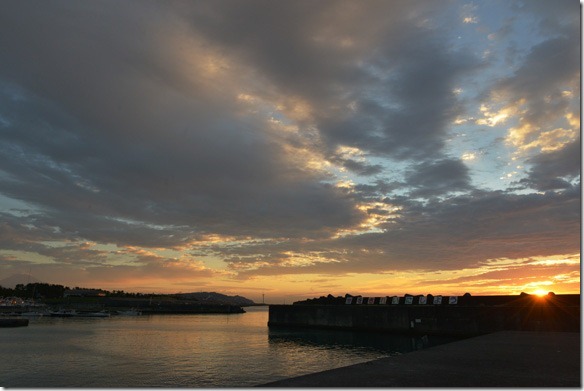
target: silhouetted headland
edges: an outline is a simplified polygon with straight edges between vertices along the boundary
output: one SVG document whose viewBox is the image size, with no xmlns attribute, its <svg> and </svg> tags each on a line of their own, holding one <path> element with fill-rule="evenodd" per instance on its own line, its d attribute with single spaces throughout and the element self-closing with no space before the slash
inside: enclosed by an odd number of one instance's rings
<svg viewBox="0 0 584 391">
<path fill-rule="evenodd" d="M 245 313 L 243 306 L 256 305 L 253 301 L 241 296 L 230 296 L 214 292 L 202 292 L 167 294 L 153 294 L 129 293 L 122 291 L 116 291 L 110 292 L 102 289 L 70 288 L 60 285 L 41 283 L 31 283 L 29 284 L 17 284 L 13 289 L 0 287 L 0 315 L 21 315 L 34 313 L 39 315 L 60 310 L 75 310 L 78 314 L 85 315 L 100 312 L 107 312 L 116 313 L 131 310 L 137 310 L 142 314 L 230 314 Z"/>
</svg>

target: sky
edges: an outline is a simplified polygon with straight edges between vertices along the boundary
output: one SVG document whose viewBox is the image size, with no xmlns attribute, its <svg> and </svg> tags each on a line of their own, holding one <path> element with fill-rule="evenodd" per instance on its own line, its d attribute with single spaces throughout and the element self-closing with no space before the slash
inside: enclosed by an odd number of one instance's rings
<svg viewBox="0 0 584 391">
<path fill-rule="evenodd" d="M 490 295 L 544 292 L 580 293 L 581 160 L 580 109 L 581 10 L 579 1 L 319 0 L 61 1 L 3 0 L 0 15 L 0 279 L 22 272 L 48 283 L 113 290 L 166 293 L 208 291 L 242 295 L 258 302 L 283 303 L 326 295 L 388 296 L 409 294 Z"/>
</svg>

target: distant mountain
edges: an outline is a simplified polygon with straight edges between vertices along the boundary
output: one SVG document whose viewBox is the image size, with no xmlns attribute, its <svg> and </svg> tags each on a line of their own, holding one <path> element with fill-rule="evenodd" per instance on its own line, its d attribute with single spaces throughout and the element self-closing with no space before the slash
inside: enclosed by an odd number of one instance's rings
<svg viewBox="0 0 584 391">
<path fill-rule="evenodd" d="M 231 305 L 244 306 L 253 305 L 256 303 L 251 300 L 241 296 L 230 296 L 214 292 L 194 292 L 192 293 L 184 293 L 176 294 L 176 296 L 185 299 L 193 299 L 204 303 L 213 304 L 227 304 Z"/>
<path fill-rule="evenodd" d="M 14 289 L 16 285 L 21 284 L 25 285 L 29 283 L 38 283 L 42 282 L 33 276 L 26 274 L 15 274 L 11 276 L 0 280 L 0 286 L 7 288 Z"/>
</svg>

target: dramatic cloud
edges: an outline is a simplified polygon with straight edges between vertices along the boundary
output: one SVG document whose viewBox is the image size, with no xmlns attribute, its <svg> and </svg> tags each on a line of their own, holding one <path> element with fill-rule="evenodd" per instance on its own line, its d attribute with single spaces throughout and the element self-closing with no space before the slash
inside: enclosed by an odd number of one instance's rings
<svg viewBox="0 0 584 391">
<path fill-rule="evenodd" d="M 580 166 L 578 163 L 581 159 L 581 145 L 580 136 L 578 139 L 565 146 L 563 149 L 551 152 L 539 154 L 528 160 L 532 167 L 527 178 L 521 180 L 520 183 L 524 184 L 532 188 L 543 191 L 563 189 L 568 189 L 580 185 Z"/>
<path fill-rule="evenodd" d="M 444 193 L 451 192 L 470 190 L 470 178 L 468 174 L 468 169 L 461 161 L 445 160 L 418 164 L 406 172 L 406 177 L 407 183 L 415 189 L 411 195 L 427 197 Z"/>
<path fill-rule="evenodd" d="M 122 1 L 82 2 L 4 1 L 0 21 L 0 275 L 32 271 L 37 278 L 51 282 L 130 290 L 186 291 L 200 286 L 242 294 L 268 291 L 278 298 L 317 294 L 317 285 L 333 287 L 338 295 L 354 287 L 379 294 L 390 286 L 444 289 L 456 294 L 456 281 L 482 292 L 512 292 L 530 287 L 559 265 L 532 266 L 546 256 L 573 260 L 580 248 L 580 8 L 571 2 L 522 1 L 508 3 L 380 0 L 350 1 Z M 552 279 L 558 291 L 573 291 L 574 271 L 556 270 L 572 277 Z M 451 278 L 435 279 L 435 273 L 451 273 Z M 372 279 L 374 274 L 387 276 L 388 282 Z M 508 283 L 514 277 L 526 283 Z M 508 266 L 496 263 L 509 258 Z"/>
</svg>

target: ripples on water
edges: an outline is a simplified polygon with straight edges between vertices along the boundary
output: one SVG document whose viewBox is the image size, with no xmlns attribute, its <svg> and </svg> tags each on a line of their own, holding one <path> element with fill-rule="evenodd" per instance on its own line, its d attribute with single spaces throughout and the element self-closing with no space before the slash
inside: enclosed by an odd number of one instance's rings
<svg viewBox="0 0 584 391">
<path fill-rule="evenodd" d="M 0 329 L 0 344 L 4 363 L 0 365 L 0 387 L 118 387 L 223 387 L 252 386 L 290 377 L 349 365 L 411 351 L 428 345 L 428 340 L 413 339 L 409 337 L 335 331 L 267 329 L 268 307 L 252 307 L 244 314 L 214 315 L 156 315 L 135 317 L 87 318 L 50 318 L 31 319 L 28 327 Z M 429 343 L 446 342 L 433 340 Z"/>
</svg>

